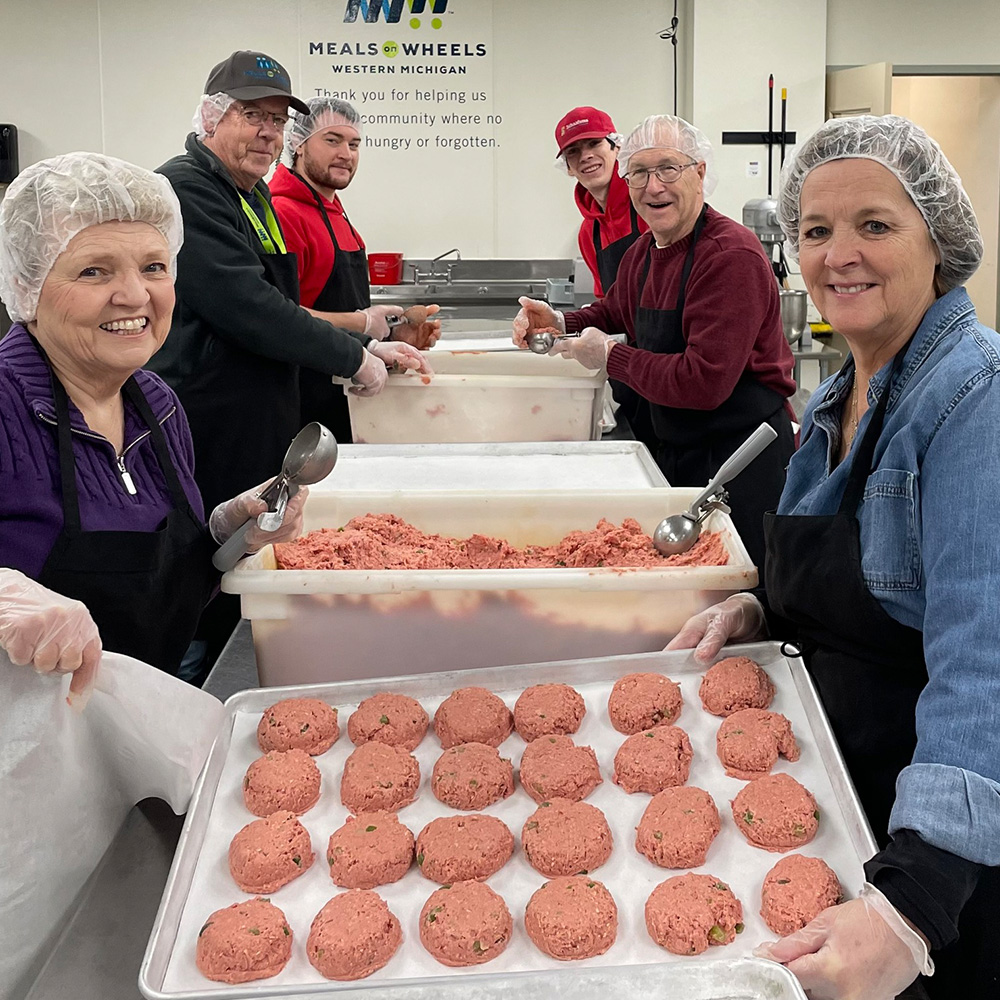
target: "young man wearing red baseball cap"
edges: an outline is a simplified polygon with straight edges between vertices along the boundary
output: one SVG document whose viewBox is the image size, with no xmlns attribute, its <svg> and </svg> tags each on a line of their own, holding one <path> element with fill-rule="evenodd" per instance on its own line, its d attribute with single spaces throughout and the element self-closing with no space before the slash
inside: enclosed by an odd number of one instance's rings
<svg viewBox="0 0 1000 1000">
<path fill-rule="evenodd" d="M 595 296 L 600 299 L 614 282 L 620 262 L 626 251 L 648 227 L 634 210 L 625 181 L 618 175 L 616 158 L 621 138 L 608 114 L 595 108 L 585 106 L 572 109 L 557 124 L 555 134 L 558 150 L 557 159 L 562 160 L 569 175 L 577 180 L 575 195 L 577 205 L 584 219 L 578 237 L 581 254 L 593 275 Z"/>
</svg>

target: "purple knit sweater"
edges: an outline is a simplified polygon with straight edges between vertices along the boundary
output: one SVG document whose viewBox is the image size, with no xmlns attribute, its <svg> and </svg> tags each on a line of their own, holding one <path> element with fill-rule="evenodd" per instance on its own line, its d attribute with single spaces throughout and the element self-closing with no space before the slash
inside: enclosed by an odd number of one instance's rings
<svg viewBox="0 0 1000 1000">
<path fill-rule="evenodd" d="M 48 367 L 23 326 L 16 323 L 0 342 L 0 566 L 15 568 L 36 580 L 63 525 L 59 488 L 59 470 L 54 407 Z M 124 463 L 138 492 L 129 495 L 118 469 L 114 447 L 105 438 L 93 435 L 76 405 L 69 403 L 82 528 L 86 530 L 152 531 L 164 520 L 172 506 L 167 484 L 159 466 L 147 428 L 129 401 L 125 401 Z M 193 477 L 194 455 L 188 423 L 175 394 L 156 375 L 139 369 L 136 380 L 161 425 L 181 483 L 197 517 L 204 519 L 203 503 Z"/>
</svg>

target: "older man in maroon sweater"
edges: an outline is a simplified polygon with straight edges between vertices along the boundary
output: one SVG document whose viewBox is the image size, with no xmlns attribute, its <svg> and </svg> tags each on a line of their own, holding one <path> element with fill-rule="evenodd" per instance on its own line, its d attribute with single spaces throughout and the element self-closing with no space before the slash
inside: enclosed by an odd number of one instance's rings
<svg viewBox="0 0 1000 1000">
<path fill-rule="evenodd" d="M 537 300 L 521 299 L 522 308 L 514 322 L 514 340 L 522 347 L 527 333 L 545 327 L 581 334 L 579 338 L 557 341 L 551 352 L 572 356 L 590 369 L 602 369 L 637 395 L 630 414 L 671 485 L 704 485 L 733 451 L 763 421 L 778 432 L 778 439 L 729 486 L 735 525 L 756 565 L 764 563 L 762 513 L 777 506 L 794 441 L 788 399 L 794 391 L 792 354 L 782 331 L 778 290 L 770 264 L 757 238 L 748 230 L 705 204 L 705 192 L 713 190 L 710 143 L 700 130 L 673 115 L 647 117 L 624 141 L 618 160 L 636 210 L 651 228 L 630 247 L 605 298 L 590 307 L 563 315 Z M 617 344 L 608 334 L 627 333 L 628 345 Z"/>
</svg>

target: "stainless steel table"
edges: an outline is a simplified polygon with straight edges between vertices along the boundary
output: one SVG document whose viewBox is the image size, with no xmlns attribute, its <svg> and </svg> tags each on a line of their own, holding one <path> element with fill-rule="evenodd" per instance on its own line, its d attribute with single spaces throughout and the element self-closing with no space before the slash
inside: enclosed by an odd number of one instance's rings
<svg viewBox="0 0 1000 1000">
<path fill-rule="evenodd" d="M 842 360 L 843 352 L 814 340 L 811 346 L 804 349 L 798 346 L 791 348 L 794 361 L 793 376 L 797 386 L 801 383 L 801 361 L 816 360 L 819 365 L 820 382 L 824 381 L 832 373 L 834 365 Z"/>
<path fill-rule="evenodd" d="M 32 980 L 14 993 L 14 997 L 35 1000 L 141 1000 L 137 984 L 139 969 L 183 823 L 164 802 L 149 798 L 132 809 L 120 831 L 77 898 L 53 948 L 42 948 L 49 956 Z M 223 700 L 239 690 L 258 686 L 256 664 L 249 623 L 241 620 L 203 687 Z"/>
</svg>

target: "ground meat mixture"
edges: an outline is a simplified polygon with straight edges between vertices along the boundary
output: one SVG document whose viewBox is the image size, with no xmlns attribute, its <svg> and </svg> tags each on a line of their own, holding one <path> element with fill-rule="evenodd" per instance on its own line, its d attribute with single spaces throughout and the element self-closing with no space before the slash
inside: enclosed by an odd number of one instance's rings
<svg viewBox="0 0 1000 1000">
<path fill-rule="evenodd" d="M 248 824 L 233 837 L 228 854 L 229 868 L 234 880 L 241 890 L 249 894 L 269 894 L 275 892 L 299 876 L 312 865 L 314 858 L 309 834 L 291 811 L 280 811 Z"/>
<path fill-rule="evenodd" d="M 761 915 L 769 928 L 781 936 L 792 934 L 807 924 L 823 910 L 839 902 L 842 892 L 837 876 L 829 866 L 821 859 L 795 854 L 780 859 L 764 878 L 761 896 Z"/>
<path fill-rule="evenodd" d="M 326 853 L 331 878 L 335 885 L 353 889 L 372 889 L 378 886 L 395 882 L 402 878 L 411 866 L 414 854 L 414 838 L 412 832 L 402 824 L 394 813 L 385 811 L 359 813 L 355 816 L 349 816 L 343 826 L 331 835 Z"/>
<path fill-rule="evenodd" d="M 502 539 L 476 534 L 462 540 L 423 532 L 394 514 L 368 514 L 352 518 L 344 527 L 317 529 L 292 542 L 275 545 L 275 556 L 279 569 L 509 569 L 565 567 L 584 568 L 607 567 L 658 568 L 728 564 L 728 556 L 720 533 L 703 532 L 692 549 L 679 555 L 662 556 L 653 548 L 651 539 L 634 519 L 626 518 L 620 527 L 602 518 L 594 529 L 572 531 L 556 545 L 517 548 Z"/>
<path fill-rule="evenodd" d="M 633 673 L 620 678 L 613 686 L 608 703 L 609 718 L 615 729 L 629 735 L 661 725 L 671 725 L 677 721 L 682 709 L 682 698 L 679 685 L 663 675 L 654 673 Z"/>
<path fill-rule="evenodd" d="M 374 741 L 400 747 L 409 751 L 414 750 L 426 733 L 428 726 L 428 716 L 420 704 L 408 696 L 386 692 L 380 692 L 362 701 L 357 709 L 348 719 L 347 731 L 350 739 L 356 745 Z"/>
<path fill-rule="evenodd" d="M 351 981 L 367 977 L 388 963 L 403 939 L 400 923 L 384 901 L 374 891 L 352 890 L 336 896 L 327 903 L 313 920 L 306 947 L 308 961 L 328 980 Z"/>
<path fill-rule="evenodd" d="M 482 687 L 464 687 L 456 690 L 441 703 L 434 716 L 433 726 L 443 748 L 447 749 L 463 743 L 477 742 L 497 747 L 509 737 L 513 729 L 513 716 L 502 699 Z"/>
<path fill-rule="evenodd" d="M 602 781 L 599 765 L 594 750 L 588 746 L 576 746 L 570 736 L 544 736 L 530 743 L 523 752 L 520 764 L 520 776 L 522 787 L 538 803 L 556 798 L 563 798 L 578 801 L 590 794 Z"/>
<path fill-rule="evenodd" d="M 196 965 L 208 979 L 229 984 L 236 984 L 272 977 L 281 972 L 292 955 L 292 932 L 283 912 L 267 900 L 257 897 L 216 911 L 210 915 L 200 930 L 196 949 Z"/>
<path fill-rule="evenodd" d="M 339 737 L 338 714 L 336 709 L 317 699 L 293 698 L 277 702 L 264 712 L 257 729 L 257 740 L 262 751 L 286 751 L 292 749 L 301 749 L 314 756 L 325 753 Z"/>
<path fill-rule="evenodd" d="M 586 876 L 567 876 L 548 881 L 531 896 L 525 910 L 525 929 L 533 943 L 544 953 L 559 960 L 570 960 L 590 958 L 604 953 L 613 945 L 617 935 L 617 907 L 612 896 L 603 884 Z"/>
<path fill-rule="evenodd" d="M 775 694 L 775 688 L 769 677 L 755 661 L 746 657 L 730 657 L 720 661 L 709 668 L 702 680 L 699 691 L 704 710 L 719 716 L 728 716 L 737 711 L 748 708 L 768 709 Z"/>
<path fill-rule="evenodd" d="M 512 917 L 503 899 L 483 882 L 465 881 L 441 888 L 432 893 L 422 908 L 419 919 L 419 936 L 426 950 L 443 965 L 461 967 L 483 964 L 495 958 L 503 952 L 511 937 L 513 926 Z"/>
<path fill-rule="evenodd" d="M 417 864 L 422 874 L 429 879 L 442 884 L 470 880 L 483 880 L 501 869 L 512 856 L 514 845 L 513 834 L 502 820 L 488 815 L 441 816 L 427 824 L 418 836 L 416 844 Z"/>
<path fill-rule="evenodd" d="M 760 709 L 743 709 L 727 717 L 720 727 L 717 736 L 717 753 L 728 775 L 741 780 L 754 780 L 768 773 L 777 761 L 779 754 L 791 761 L 799 760 L 800 751 L 794 738 L 789 720 L 783 715 Z"/>
<path fill-rule="evenodd" d="M 541 684 L 527 688 L 517 699 L 513 712 L 515 729 L 526 742 L 530 742 L 542 736 L 572 734 L 578 730 L 586 710 L 582 696 L 570 686 L 563 684 Z"/>
<path fill-rule="evenodd" d="M 685 731 L 675 726 L 660 726 L 628 737 L 616 753 L 612 780 L 628 793 L 641 792 L 655 794 L 666 788 L 685 784 L 688 779 L 693 753 L 689 737 Z"/>
<path fill-rule="evenodd" d="M 431 790 L 438 800 L 454 809 L 478 811 L 512 794 L 514 789 L 513 767 L 510 758 L 501 758 L 496 748 L 482 743 L 464 743 L 444 751 L 434 766 L 431 779 Z"/>
<path fill-rule="evenodd" d="M 720 830 L 720 818 L 712 797 L 704 790 L 691 786 L 681 786 L 666 789 L 653 796 L 643 814 L 637 829 L 635 844 L 637 850 L 658 866 L 666 868 L 693 868 L 704 864 L 708 850 Z"/>
<path fill-rule="evenodd" d="M 736 824 L 750 843 L 766 850 L 782 852 L 801 847 L 813 839 L 819 826 L 819 814 L 816 802 L 811 793 L 792 777 L 784 773 L 762 776 L 748 783 L 737 795 L 732 804 L 732 812 Z"/>
<path fill-rule="evenodd" d="M 584 802 L 573 802 L 564 798 L 542 803 L 528 818 L 522 828 L 521 841 L 523 850 L 533 868 L 548 877 L 588 873 L 606 862 L 612 853 L 613 845 L 612 834 L 602 810 Z"/>
<path fill-rule="evenodd" d="M 737 934 L 743 932 L 742 907 L 727 884 L 712 875 L 687 874 L 671 877 L 655 888 L 645 904 L 645 917 L 647 929 L 654 941 L 672 953 L 680 955 L 693 955 L 703 953 L 709 946 L 730 944 Z"/>
<path fill-rule="evenodd" d="M 420 780 L 419 762 L 403 749 L 376 742 L 369 742 L 357 747 L 345 761 L 341 783 L 341 802 L 354 814 L 364 811 L 396 810 L 411 803 L 415 799 Z"/>
<path fill-rule="evenodd" d="M 313 807 L 319 799 L 321 782 L 320 772 L 311 756 L 302 749 L 292 749 L 284 752 L 270 751 L 250 764 L 243 781 L 243 794 L 245 803 L 250 812 L 262 818 L 279 811 L 290 811 L 299 816 Z"/>
</svg>

